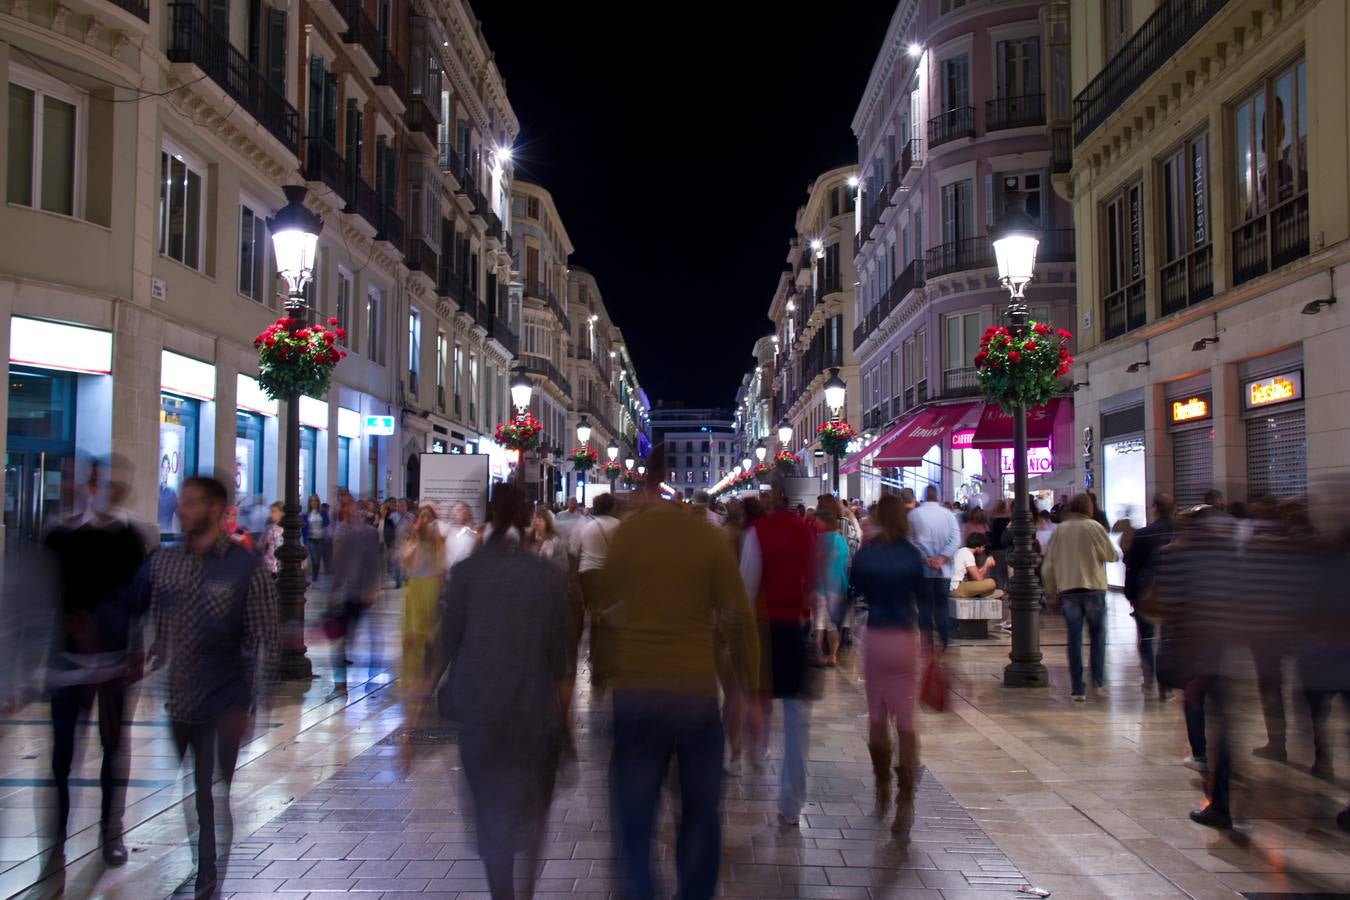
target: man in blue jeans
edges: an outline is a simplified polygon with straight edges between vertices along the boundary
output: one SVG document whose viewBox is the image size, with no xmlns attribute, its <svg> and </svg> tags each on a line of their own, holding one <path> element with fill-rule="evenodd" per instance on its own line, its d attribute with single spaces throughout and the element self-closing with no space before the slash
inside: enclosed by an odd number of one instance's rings
<svg viewBox="0 0 1350 900">
<path fill-rule="evenodd" d="M 927 566 L 925 581 L 928 589 L 925 596 L 919 598 L 919 621 L 925 641 L 929 641 L 929 626 L 944 650 L 949 643 L 950 623 L 949 595 L 952 575 L 952 561 L 957 550 L 962 544 L 960 525 L 954 513 L 940 504 L 937 486 L 929 485 L 925 490 L 923 503 L 909 512 L 910 539 L 924 558 Z"/>
<path fill-rule="evenodd" d="M 709 900 L 715 893 L 721 858 L 721 792 L 723 733 L 719 708 L 715 631 L 720 632 L 737 686 L 751 696 L 758 690 L 758 640 L 751 609 L 729 542 L 706 519 L 660 497 L 666 451 L 659 443 L 648 455 L 647 489 L 635 505 L 637 510 L 614 531 L 602 576 L 600 598 L 594 611 L 612 644 L 613 738 L 610 787 L 619 857 L 617 868 L 626 900 L 645 900 L 670 894 L 657 886 L 653 872 L 651 847 L 662 788 L 673 761 L 678 771 L 680 806 L 675 860 L 681 900 Z"/>
<path fill-rule="evenodd" d="M 1087 700 L 1082 661 L 1082 630 L 1086 621 L 1090 645 L 1090 666 L 1094 687 L 1100 689 L 1105 682 L 1105 594 L 1107 587 L 1104 565 L 1117 560 L 1117 553 L 1105 529 L 1091 518 L 1093 501 L 1085 494 L 1079 494 L 1072 498 L 1044 553 L 1042 576 L 1045 593 L 1052 606 L 1060 606 L 1065 619 L 1067 631 L 1067 653 L 1071 682 L 1072 699 L 1077 703 Z"/>
</svg>

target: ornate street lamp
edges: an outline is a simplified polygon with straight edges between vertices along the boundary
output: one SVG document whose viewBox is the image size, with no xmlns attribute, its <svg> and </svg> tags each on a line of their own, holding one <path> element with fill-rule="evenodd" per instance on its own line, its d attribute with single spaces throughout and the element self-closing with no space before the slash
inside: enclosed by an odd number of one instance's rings
<svg viewBox="0 0 1350 900">
<path fill-rule="evenodd" d="M 823 389 L 826 402 L 830 409 L 834 421 L 839 421 L 846 397 L 846 384 L 839 375 L 838 367 L 831 367 L 830 376 L 825 383 Z M 839 492 L 839 457 L 831 452 L 831 460 L 833 493 L 837 496 Z"/>
<path fill-rule="evenodd" d="M 748 472 L 752 470 L 753 463 L 752 462 L 751 457 L 747 456 L 742 459 L 742 469 Z"/>
<path fill-rule="evenodd" d="M 756 458 L 760 464 L 763 464 L 767 455 L 767 449 L 762 440 L 760 440 L 755 449 L 755 454 Z"/>
<path fill-rule="evenodd" d="M 783 419 L 777 427 L 777 434 L 780 446 L 780 449 L 788 449 L 793 435 L 793 428 L 787 420 Z"/>
<path fill-rule="evenodd" d="M 522 414 L 528 410 L 531 400 L 534 385 L 522 369 L 517 369 L 510 383 L 510 391 L 512 402 L 518 413 Z"/>
<path fill-rule="evenodd" d="M 307 657 L 304 639 L 304 609 L 307 580 L 302 566 L 308 555 L 301 541 L 302 522 L 299 493 L 299 407 L 300 397 L 294 392 L 285 399 L 284 507 L 282 520 L 283 540 L 275 555 L 279 563 L 278 583 L 280 624 L 282 629 L 283 644 L 278 673 L 281 678 L 302 679 L 312 677 L 312 666 Z M 287 316 L 295 321 L 294 330 L 308 326 L 309 310 L 303 293 L 312 277 L 318 238 L 323 226 L 322 218 L 305 207 L 306 187 L 288 184 L 283 189 L 288 202 L 266 223 L 271 234 L 278 273 L 287 281 L 288 293 L 285 303 Z"/>
<path fill-rule="evenodd" d="M 1026 406 L 1019 402 L 1014 411 L 1014 484 L 1015 502 L 1012 523 L 1013 546 L 1009 560 L 1011 568 L 1009 599 L 1012 629 L 1010 660 L 1004 671 L 1005 686 L 1038 687 L 1048 684 L 1047 670 L 1041 661 L 1039 610 L 1040 587 L 1038 577 L 1040 558 L 1035 549 L 1034 524 L 1030 510 L 1028 482 Z M 1010 300 L 1006 314 L 1015 344 L 1027 335 L 1029 325 L 1029 312 L 1024 294 L 1027 284 L 1032 280 L 1039 240 L 1040 227 L 1025 211 L 1020 193 L 1012 192 L 1007 195 L 1007 210 L 991 237 L 1001 283 L 1009 290 Z"/>
<path fill-rule="evenodd" d="M 592 428 L 587 418 L 583 416 L 578 423 L 576 430 L 577 439 L 581 448 L 586 448 L 592 432 Z M 583 510 L 586 502 L 586 487 L 585 472 L 581 470 L 578 474 L 578 479 L 581 490 L 581 495 L 580 499 Z"/>
<path fill-rule="evenodd" d="M 617 461 L 619 453 L 619 448 L 616 443 L 612 440 L 608 445 L 606 449 L 606 453 L 608 460 L 612 462 Z M 612 494 L 615 489 L 615 484 L 616 478 L 612 467 L 610 470 L 610 490 Z"/>
</svg>

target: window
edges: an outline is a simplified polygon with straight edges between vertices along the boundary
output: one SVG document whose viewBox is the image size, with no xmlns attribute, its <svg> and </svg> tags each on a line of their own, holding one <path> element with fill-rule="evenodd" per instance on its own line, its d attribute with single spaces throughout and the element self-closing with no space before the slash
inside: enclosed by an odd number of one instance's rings
<svg viewBox="0 0 1350 900">
<path fill-rule="evenodd" d="M 379 325 L 382 302 L 382 294 L 379 288 L 373 286 L 368 289 L 366 311 L 366 327 L 367 357 L 371 360 L 378 363 L 383 361 L 383 355 L 380 342 L 381 338 Z"/>
<path fill-rule="evenodd" d="M 240 204 L 238 276 L 238 292 L 260 303 L 270 304 L 272 292 L 268 283 L 266 261 L 269 242 L 265 222 L 265 217 L 246 201 Z"/>
<path fill-rule="evenodd" d="M 449 342 L 445 331 L 439 331 L 437 335 L 436 385 L 438 409 L 444 410 L 445 402 L 445 382 L 449 353 Z"/>
<path fill-rule="evenodd" d="M 83 99 L 58 82 L 12 67 L 9 91 L 7 191 L 8 202 L 66 215 L 77 215 L 80 210 L 80 143 L 82 139 Z"/>
<path fill-rule="evenodd" d="M 460 408 L 461 402 L 462 384 L 463 351 L 460 345 L 456 343 L 453 349 L 452 388 L 456 410 Z"/>
<path fill-rule="evenodd" d="M 1235 109 L 1233 173 L 1235 182 L 1234 283 L 1240 283 L 1308 254 L 1308 188 L 1306 90 L 1306 62 L 1300 60 L 1273 75 Z"/>
<path fill-rule="evenodd" d="M 1105 338 L 1110 339 L 1145 324 L 1144 294 L 1144 269 L 1142 235 L 1142 184 L 1136 180 L 1124 188 L 1108 201 L 1104 210 L 1103 238 L 1105 242 L 1104 254 Z"/>
<path fill-rule="evenodd" d="M 997 42 L 996 47 L 996 97 L 1000 99 L 1028 97 L 1041 94 L 1040 75 L 1039 39 L 1034 37 Z"/>
<path fill-rule="evenodd" d="M 940 83 L 942 108 L 944 112 L 961 109 L 970 105 L 969 86 L 969 58 L 965 53 L 943 60 L 940 65 L 941 77 Z"/>
<path fill-rule="evenodd" d="M 1007 210 L 1009 194 L 1014 193 L 1019 195 L 1028 216 L 1044 225 L 1042 218 L 1043 203 L 1042 198 L 1043 180 L 1040 171 L 1029 173 L 1005 173 L 994 177 L 1000 185 L 998 196 L 987 199 L 993 212 L 991 221 L 996 222 Z M 992 179 L 988 184 L 993 185 Z"/>
<path fill-rule="evenodd" d="M 351 309 L 353 286 L 352 274 L 339 267 L 337 271 L 337 279 L 334 317 L 338 319 L 339 325 L 350 335 L 352 326 L 351 315 Z M 349 342 L 345 339 L 339 339 L 339 343 L 345 345 Z"/>
<path fill-rule="evenodd" d="M 526 203 L 526 213 L 527 217 L 538 220 L 540 216 L 539 209 L 539 200 L 535 197 L 528 197 Z"/>
<path fill-rule="evenodd" d="M 955 371 L 973 368 L 975 355 L 979 350 L 979 343 L 981 336 L 980 315 L 976 313 L 967 313 L 944 317 L 944 368 L 950 374 Z M 957 389 L 956 385 L 948 383 L 945 390 L 951 391 Z M 959 387 L 972 387 L 974 383 L 972 378 L 969 384 L 963 384 Z"/>
<path fill-rule="evenodd" d="M 411 393 L 415 396 L 419 389 L 420 351 L 421 313 L 415 307 L 411 307 L 409 315 L 409 349 L 408 362 L 409 386 Z"/>
<path fill-rule="evenodd" d="M 927 400 L 927 385 L 926 330 L 920 330 L 904 341 L 905 405 L 908 408 Z"/>
<path fill-rule="evenodd" d="M 205 218 L 204 168 L 188 160 L 184 154 L 165 148 L 161 153 L 159 224 L 159 252 L 194 269 L 202 269 L 202 254 L 201 249 Z"/>
<path fill-rule="evenodd" d="M 1160 274 L 1163 315 L 1212 296 L 1212 250 L 1208 214 L 1208 135 L 1201 134 L 1185 142 L 1162 162 L 1163 267 Z"/>
<path fill-rule="evenodd" d="M 469 356 L 469 366 L 468 370 L 469 376 L 469 415 L 471 423 L 476 425 L 477 421 L 478 372 L 478 354 L 471 352 Z"/>
<path fill-rule="evenodd" d="M 941 190 L 942 198 L 942 236 L 944 244 L 952 244 L 974 235 L 974 215 L 972 182 L 967 179 L 944 185 Z"/>
<path fill-rule="evenodd" d="M 1129 14 L 1130 0 L 1102 0 L 1103 7 L 1104 35 L 1106 60 L 1110 60 L 1119 52 L 1129 38 L 1131 32 Z"/>
</svg>

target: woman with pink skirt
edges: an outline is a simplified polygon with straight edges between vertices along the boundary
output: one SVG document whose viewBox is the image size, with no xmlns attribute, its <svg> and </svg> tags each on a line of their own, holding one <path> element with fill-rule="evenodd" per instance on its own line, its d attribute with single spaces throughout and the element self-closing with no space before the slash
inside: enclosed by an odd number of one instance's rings
<svg viewBox="0 0 1350 900">
<path fill-rule="evenodd" d="M 925 563 L 919 551 L 907 538 L 909 531 L 906 511 L 896 495 L 887 495 L 878 502 L 875 519 L 880 529 L 874 539 L 857 551 L 849 577 L 853 591 L 864 599 L 868 610 L 867 630 L 863 648 L 865 685 L 869 719 L 868 743 L 876 784 L 876 815 L 884 816 L 890 804 L 892 761 L 896 778 L 895 817 L 891 831 L 906 842 L 914 819 L 913 804 L 919 764 L 915 714 L 918 679 L 919 644 L 917 632 L 917 599 L 925 590 Z M 890 735 L 892 720 L 898 735 L 894 757 Z"/>
</svg>

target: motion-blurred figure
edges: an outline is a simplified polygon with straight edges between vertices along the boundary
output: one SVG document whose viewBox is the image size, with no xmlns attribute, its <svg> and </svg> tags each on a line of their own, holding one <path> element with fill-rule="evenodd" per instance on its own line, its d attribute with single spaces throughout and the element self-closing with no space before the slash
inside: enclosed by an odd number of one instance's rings
<svg viewBox="0 0 1350 900">
<path fill-rule="evenodd" d="M 944 651 L 949 642 L 950 626 L 949 592 L 955 553 L 962 543 L 960 525 L 955 515 L 938 502 L 939 497 L 937 488 L 930 484 L 924 491 L 924 502 L 909 512 L 910 540 L 924 556 L 927 566 L 926 576 L 928 592 L 919 608 L 921 631 L 926 642 L 936 638 L 936 648 Z"/>
<path fill-rule="evenodd" d="M 1104 565 L 1117 560 L 1117 553 L 1105 528 L 1092 517 L 1094 508 L 1089 494 L 1077 494 L 1070 501 L 1045 551 L 1042 572 L 1045 594 L 1051 606 L 1062 610 L 1067 629 L 1067 655 L 1071 681 L 1072 698 L 1076 703 L 1086 701 L 1086 686 L 1083 672 L 1082 655 L 1083 625 L 1087 625 L 1090 647 L 1090 669 L 1094 687 L 1100 690 L 1105 684 L 1105 657 L 1106 579 Z"/>
<path fill-rule="evenodd" d="M 135 706 L 130 686 L 140 679 L 144 662 L 139 639 L 139 617 L 146 607 L 130 588 L 147 555 L 140 532 L 110 511 L 119 509 L 130 481 L 111 481 L 111 472 L 95 462 L 87 484 L 89 502 L 86 512 L 60 522 L 47 533 L 44 543 L 51 556 L 57 582 L 57 623 L 48 668 L 53 738 L 52 769 L 58 796 L 56 835 L 58 848 L 65 843 L 70 807 L 69 777 L 77 752 L 77 723 L 96 702 L 103 755 L 100 777 L 102 796 L 100 830 L 103 858 L 110 866 L 120 866 L 128 860 L 121 834 L 128 763 L 124 747 L 125 725 Z"/>
<path fill-rule="evenodd" d="M 884 816 L 890 804 L 891 764 L 895 761 L 896 785 L 896 814 L 891 830 L 907 839 L 913 820 L 913 801 L 920 761 L 915 712 L 917 665 L 920 649 L 916 628 L 932 626 L 918 621 L 919 603 L 926 590 L 926 564 L 921 554 L 908 539 L 907 513 L 898 497 L 888 494 L 879 500 L 875 516 L 879 529 L 876 538 L 861 548 L 852 565 L 850 578 L 853 589 L 867 602 L 868 626 L 864 649 L 864 677 L 869 723 L 868 745 L 875 779 L 877 817 Z M 889 728 L 892 720 L 896 727 L 898 756 L 893 759 Z"/>
<path fill-rule="evenodd" d="M 749 607 L 732 552 L 719 532 L 675 504 L 661 500 L 659 486 L 665 476 L 666 448 L 659 443 L 648 455 L 648 474 L 637 511 L 616 529 L 604 573 L 603 616 L 614 633 L 612 798 L 620 851 L 619 870 L 624 896 L 635 899 L 659 896 L 652 869 L 652 833 L 663 783 L 674 759 L 679 772 L 680 808 L 676 854 L 678 895 L 686 900 L 705 900 L 715 893 L 721 857 L 721 787 L 723 751 L 713 628 L 723 628 L 740 682 L 753 690 L 758 674 L 758 650 Z"/>
<path fill-rule="evenodd" d="M 425 503 L 420 508 L 401 548 L 400 563 L 406 577 L 402 630 L 402 650 L 401 677 L 405 694 L 418 699 L 425 699 L 438 672 L 433 671 L 435 665 L 434 643 L 439 639 L 438 606 L 446 569 L 445 541 L 439 528 L 435 508 Z"/>
<path fill-rule="evenodd" d="M 784 758 L 780 774 L 778 809 L 781 823 L 790 827 L 797 825 L 806 792 L 805 754 L 809 739 L 810 699 L 814 691 L 813 676 L 808 657 L 808 637 L 811 633 L 813 601 L 817 585 L 817 535 L 813 525 L 788 510 L 783 479 L 774 478 L 769 497 L 770 511 L 755 522 L 745 535 L 739 568 L 748 595 L 754 599 L 760 623 L 763 696 L 750 720 L 751 754 L 756 761 L 764 755 L 773 698 L 781 700 L 784 737 Z"/>
<path fill-rule="evenodd" d="M 459 724 L 459 751 L 474 808 L 478 844 L 493 900 L 515 898 L 515 861 L 520 856 L 526 884 L 520 896 L 531 897 L 564 735 L 570 691 L 565 603 L 566 575 L 505 537 L 512 527 L 527 527 L 530 505 L 515 485 L 497 485 L 488 510 L 494 530 L 479 552 L 453 567 L 444 593 L 443 652 L 451 662 L 446 688 L 447 711 Z"/>
<path fill-rule="evenodd" d="M 212 787 L 217 763 L 225 786 L 225 822 L 230 823 L 228 797 L 240 744 L 252 730 L 259 702 L 268 680 L 277 645 L 277 595 L 274 582 L 258 557 L 234 543 L 221 527 L 229 496 L 224 485 L 211 477 L 186 478 L 179 492 L 178 514 L 184 542 L 160 549 L 143 567 L 136 583 L 154 618 L 154 642 L 150 651 L 156 668 L 167 663 L 168 711 L 173 739 L 181 760 L 191 750 L 194 760 L 195 805 L 199 829 L 196 884 L 197 896 L 211 896 L 217 885 L 215 809 Z"/>
<path fill-rule="evenodd" d="M 1135 532 L 1129 547 L 1124 553 L 1125 575 L 1124 593 L 1131 605 L 1138 636 L 1138 649 L 1143 677 L 1142 690 L 1146 697 L 1157 690 L 1158 700 L 1170 699 L 1170 689 L 1156 681 L 1157 625 L 1141 607 L 1153 587 L 1161 551 L 1173 539 L 1175 503 L 1172 497 L 1165 493 L 1157 493 L 1153 500 L 1154 520 Z"/>
<path fill-rule="evenodd" d="M 605 678 L 612 661 L 606 654 L 609 648 L 596 613 L 606 605 L 603 601 L 603 576 L 614 534 L 621 522 L 615 514 L 616 502 L 612 494 L 604 493 L 594 498 L 592 519 L 580 528 L 578 573 L 583 609 L 571 608 L 569 625 L 571 649 L 575 659 L 586 615 L 590 614 L 590 656 L 592 684 L 599 694 L 605 689 Z"/>
<path fill-rule="evenodd" d="M 333 604 L 338 607 L 341 620 L 340 638 L 335 642 L 332 665 L 335 688 L 341 690 L 346 688 L 348 657 L 356 629 L 363 615 L 378 598 L 383 574 L 381 562 L 381 541 L 379 533 L 349 496 L 341 501 L 337 515 L 337 524 L 334 530 L 331 596 Z M 371 666 L 374 666 L 373 628 L 371 634 Z"/>
</svg>

